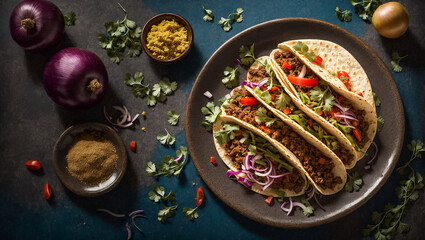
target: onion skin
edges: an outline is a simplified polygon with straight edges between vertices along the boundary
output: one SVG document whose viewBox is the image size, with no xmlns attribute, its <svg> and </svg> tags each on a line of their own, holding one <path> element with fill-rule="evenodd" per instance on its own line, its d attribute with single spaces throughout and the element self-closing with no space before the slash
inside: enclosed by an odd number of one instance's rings
<svg viewBox="0 0 425 240">
<path fill-rule="evenodd" d="M 39 53 L 47 51 L 57 46 L 62 39 L 65 31 L 65 24 L 63 15 L 59 8 L 51 2 L 44 0 L 25 0 L 18 4 L 14 9 L 10 17 L 9 26 L 11 35 L 15 42 L 17 42 L 20 46 L 29 51 Z M 33 28 L 27 29 L 22 26 L 21 21 L 26 19 L 30 19 L 34 21 L 35 25 Z"/>
<path fill-rule="evenodd" d="M 389 2 L 379 6 L 374 13 L 372 19 L 372 23 L 378 33 L 384 37 L 394 39 L 399 37 L 403 35 L 407 31 L 409 23 L 409 14 L 406 8 L 401 4 L 397 2 Z"/>
<path fill-rule="evenodd" d="M 108 87 L 108 76 L 106 68 L 100 58 L 92 52 L 78 48 L 71 47 L 62 50 L 55 54 L 47 64 L 44 71 L 43 81 L 44 87 L 49 97 L 58 104 L 66 108 L 75 109 L 80 109 L 89 108 L 99 103 L 103 98 Z M 93 79 L 96 79 L 97 84 L 93 84 Z"/>
</svg>

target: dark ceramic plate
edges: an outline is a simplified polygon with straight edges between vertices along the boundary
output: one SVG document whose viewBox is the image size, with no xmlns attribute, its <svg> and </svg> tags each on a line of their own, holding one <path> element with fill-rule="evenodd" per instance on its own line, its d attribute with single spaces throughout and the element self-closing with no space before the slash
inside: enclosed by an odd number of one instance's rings
<svg viewBox="0 0 425 240">
<path fill-rule="evenodd" d="M 333 221 L 346 215 L 358 208 L 374 195 L 382 186 L 390 175 L 396 164 L 402 147 L 404 135 L 404 112 L 400 96 L 393 78 L 385 65 L 375 52 L 360 39 L 353 34 L 335 25 L 318 20 L 301 18 L 286 18 L 267 22 L 250 28 L 236 35 L 221 46 L 211 57 L 200 72 L 191 92 L 188 102 L 185 127 L 187 140 L 192 159 L 200 175 L 212 191 L 225 203 L 240 213 L 252 219 L 272 226 L 292 228 L 303 228 L 319 225 Z M 348 193 L 343 190 L 334 195 L 320 197 L 320 201 L 327 211 L 323 211 L 316 207 L 315 216 L 305 217 L 301 210 L 297 209 L 293 216 L 288 216 L 281 210 L 277 200 L 271 207 L 264 203 L 265 196 L 253 193 L 242 185 L 226 177 L 227 168 L 224 163 L 218 160 L 216 167 L 210 163 L 210 155 L 219 158 L 214 146 L 212 133 L 206 131 L 200 122 L 205 121 L 200 109 L 210 100 L 203 96 L 204 91 L 209 91 L 213 94 L 215 102 L 230 91 L 221 82 L 225 66 L 231 66 L 235 67 L 238 56 L 238 50 L 241 45 L 250 45 L 254 42 L 256 56 L 268 55 L 279 43 L 288 40 L 309 38 L 328 40 L 337 43 L 346 49 L 358 60 L 365 70 L 370 80 L 373 89 L 379 97 L 382 103 L 378 110 L 385 120 L 385 125 L 383 130 L 377 134 L 375 141 L 380 149 L 377 159 L 370 170 L 363 169 L 368 158 L 361 160 L 351 172 L 358 171 L 363 178 L 364 184 L 358 192 Z M 370 158 L 376 152 L 372 146 L 368 152 Z M 242 80 L 245 75 L 241 73 L 238 78 Z"/>
<path fill-rule="evenodd" d="M 61 181 L 69 190 L 78 195 L 92 197 L 101 195 L 106 193 L 113 189 L 120 181 L 124 175 L 127 164 L 127 153 L 123 142 L 121 138 L 114 129 L 104 124 L 98 123 L 85 123 L 73 126 L 72 126 L 65 130 L 58 139 L 54 147 L 53 154 L 53 163 L 55 171 Z M 107 180 L 97 185 L 88 185 L 80 181 L 69 173 L 67 169 L 67 163 L 66 156 L 73 142 L 75 137 L 88 130 L 100 131 L 106 139 L 110 140 L 116 149 L 116 152 L 118 156 L 117 165 L 111 177 Z"/>
</svg>

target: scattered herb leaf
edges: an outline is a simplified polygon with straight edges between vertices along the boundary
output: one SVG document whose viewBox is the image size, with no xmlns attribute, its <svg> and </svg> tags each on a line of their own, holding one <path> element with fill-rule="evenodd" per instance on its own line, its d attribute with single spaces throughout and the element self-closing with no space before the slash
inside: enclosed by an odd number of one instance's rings
<svg viewBox="0 0 425 240">
<path fill-rule="evenodd" d="M 165 195 L 165 189 L 163 186 L 159 186 L 155 185 L 153 188 L 154 191 L 150 191 L 149 194 L 149 199 L 155 202 L 159 202 L 161 200 L 165 201 L 169 201 L 173 203 L 174 203 L 178 200 L 175 197 L 175 193 L 172 191 L 170 191 L 168 195 Z"/>
<path fill-rule="evenodd" d="M 202 107 L 201 109 L 202 113 L 205 117 L 205 121 L 201 124 L 208 130 L 206 131 L 211 131 L 212 129 L 212 125 L 214 124 L 221 113 L 221 109 L 220 106 L 217 106 L 213 103 L 215 102 L 208 102 L 205 107 Z"/>
<path fill-rule="evenodd" d="M 168 120 L 169 124 L 174 126 L 178 124 L 179 119 L 180 115 L 175 112 L 175 110 L 171 110 L 167 112 L 168 116 Z"/>
<path fill-rule="evenodd" d="M 228 65 L 225 69 L 224 73 L 223 71 L 225 77 L 222 79 L 222 83 L 228 88 L 231 89 L 239 85 L 239 81 L 237 77 L 238 75 L 238 73 L 237 68 L 233 68 L 229 66 Z"/>
<path fill-rule="evenodd" d="M 227 32 L 233 27 L 231 27 L 231 23 L 236 22 L 240 23 L 241 21 L 242 23 L 243 19 L 242 13 L 245 11 L 241 8 L 237 8 L 236 13 L 230 13 L 227 18 L 227 19 L 223 17 L 222 16 L 218 23 L 220 26 L 221 24 L 222 29 Z"/>
<path fill-rule="evenodd" d="M 205 16 L 203 18 L 204 21 L 209 22 L 207 21 L 212 21 L 214 20 L 214 16 L 212 11 L 208 9 L 206 9 L 203 5 L 202 7 L 205 13 Z"/>
<path fill-rule="evenodd" d="M 377 131 L 379 132 L 383 129 L 385 121 L 383 117 L 379 115 L 377 119 Z"/>
<path fill-rule="evenodd" d="M 255 62 L 256 58 L 255 59 L 254 49 L 254 45 L 253 43 L 250 47 L 242 45 L 239 50 L 239 56 L 240 60 L 243 65 L 249 66 Z"/>
<path fill-rule="evenodd" d="M 303 211 L 304 215 L 308 217 L 309 216 L 313 215 L 314 213 L 314 208 L 307 199 L 303 197 L 302 199 L 301 197 L 301 203 L 305 205 L 306 207 Z"/>
<path fill-rule="evenodd" d="M 363 181 L 361 177 L 360 177 L 358 172 L 356 171 L 351 175 L 347 173 L 348 179 L 344 187 L 344 190 L 351 193 L 351 192 L 356 191 L 356 192 L 360 190 L 361 186 L 363 185 Z"/>
<path fill-rule="evenodd" d="M 402 68 L 399 64 L 402 59 L 407 57 L 409 55 L 406 55 L 402 57 L 400 57 L 397 51 L 393 51 L 391 57 L 392 55 L 391 65 L 392 69 L 396 72 L 401 72 L 402 70 Z"/>
<path fill-rule="evenodd" d="M 294 49 L 302 54 L 306 57 L 311 61 L 312 61 L 316 60 L 316 56 L 314 52 L 310 52 L 307 50 L 309 50 L 308 46 L 304 44 L 300 41 L 298 41 L 296 45 L 293 46 Z"/>
<path fill-rule="evenodd" d="M 175 140 L 175 137 L 171 136 L 167 130 L 166 128 L 165 130 L 167 134 L 165 136 L 161 134 L 158 134 L 157 136 L 157 140 L 161 142 L 161 144 L 166 145 L 170 145 L 174 144 Z"/>
<path fill-rule="evenodd" d="M 199 217 L 199 216 L 196 210 L 198 209 L 198 207 L 194 208 L 188 207 L 184 207 L 183 210 L 183 212 L 187 219 L 192 220 L 193 220 Z"/>
<path fill-rule="evenodd" d="M 382 3 L 380 0 L 363 0 L 359 2 L 356 0 L 350 0 L 351 4 L 355 7 L 356 12 L 363 20 L 367 20 L 372 16 L 375 11 Z"/>
<path fill-rule="evenodd" d="M 375 104 L 376 107 L 379 107 L 381 104 L 381 102 L 379 98 L 376 94 L 375 92 L 372 92 Z"/>
<path fill-rule="evenodd" d="M 68 16 L 68 14 L 64 14 L 64 17 L 65 23 L 68 27 L 69 26 L 75 25 L 76 17 L 76 15 L 74 11 L 71 11 Z"/>
<path fill-rule="evenodd" d="M 170 216 L 171 218 L 174 214 L 174 212 L 178 207 L 178 205 L 173 205 L 175 206 L 164 206 L 158 213 L 158 217 L 157 219 L 163 223 L 165 223 Z"/>
<path fill-rule="evenodd" d="M 335 10 L 336 11 L 336 15 L 340 21 L 344 21 L 349 22 L 352 20 L 352 15 L 351 11 L 347 10 L 342 11 L 339 7 L 338 5 Z"/>
<path fill-rule="evenodd" d="M 187 158 L 187 148 L 182 146 L 181 145 L 180 150 L 175 151 L 178 159 L 181 156 L 180 162 L 175 160 L 177 159 L 175 158 L 168 156 L 163 157 L 161 162 L 158 165 L 158 170 L 153 162 L 149 161 L 147 165 L 146 171 L 149 176 L 156 176 L 165 175 L 168 177 L 174 176 L 178 178 L 183 168 Z M 181 160 L 182 158 L 183 160 L 182 162 Z"/>
</svg>

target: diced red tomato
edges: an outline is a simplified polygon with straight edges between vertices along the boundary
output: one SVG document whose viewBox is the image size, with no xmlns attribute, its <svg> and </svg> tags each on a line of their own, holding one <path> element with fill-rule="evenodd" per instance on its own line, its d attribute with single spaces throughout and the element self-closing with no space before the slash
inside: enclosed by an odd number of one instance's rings
<svg viewBox="0 0 425 240">
<path fill-rule="evenodd" d="M 323 115 L 323 111 L 316 113 L 320 116 Z"/>
<path fill-rule="evenodd" d="M 352 125 L 354 126 L 358 126 L 359 122 L 357 121 L 352 121 Z"/>
<path fill-rule="evenodd" d="M 279 89 L 278 88 L 277 86 L 273 86 L 270 90 L 269 88 L 269 92 L 273 92 Z"/>
<path fill-rule="evenodd" d="M 338 98 L 338 101 L 341 103 L 343 99 L 343 96 L 341 94 Z"/>
<path fill-rule="evenodd" d="M 364 97 L 362 93 L 360 92 L 356 94 L 360 95 L 358 96 Z"/>
<path fill-rule="evenodd" d="M 289 69 L 291 69 L 291 65 L 287 62 L 286 61 L 283 63 L 283 67 Z"/>
<path fill-rule="evenodd" d="M 204 191 L 202 186 L 198 188 L 196 196 L 196 204 L 199 208 L 201 206 L 204 199 Z"/>
<path fill-rule="evenodd" d="M 212 164 L 216 164 L 216 161 L 214 157 L 212 155 L 210 159 Z"/>
<path fill-rule="evenodd" d="M 42 166 L 41 162 L 34 160 L 28 160 L 25 164 L 26 167 L 30 170 L 39 170 Z"/>
<path fill-rule="evenodd" d="M 288 80 L 293 84 L 301 86 L 310 87 L 317 86 L 318 84 L 318 79 L 316 78 L 311 79 L 307 78 L 301 78 L 290 75 L 288 75 Z"/>
<path fill-rule="evenodd" d="M 318 55 L 317 55 L 315 60 L 313 62 L 317 63 L 319 65 L 322 63 L 323 59 Z"/>
<path fill-rule="evenodd" d="M 267 87 L 263 85 L 262 87 L 261 85 L 261 90 L 264 91 L 268 88 Z"/>
<path fill-rule="evenodd" d="M 134 152 L 136 151 L 136 142 L 134 141 L 133 140 L 130 144 L 130 149 L 133 153 Z"/>
<path fill-rule="evenodd" d="M 269 196 L 265 201 L 268 205 L 270 205 L 273 199 L 273 196 Z"/>
<path fill-rule="evenodd" d="M 283 113 L 284 111 L 284 114 L 289 115 L 287 114 L 291 114 L 291 111 L 289 107 L 288 106 L 284 109 Z"/>
<path fill-rule="evenodd" d="M 356 127 L 354 130 L 353 128 L 353 132 L 356 138 L 360 143 L 361 141 L 361 136 Z"/>
<path fill-rule="evenodd" d="M 256 105 L 257 103 L 257 99 L 253 97 L 241 97 L 240 100 L 241 104 L 246 105 Z"/>
<path fill-rule="evenodd" d="M 343 71 L 338 71 L 337 73 L 337 77 L 342 81 L 349 91 L 351 91 L 351 87 L 349 81 L 350 83 L 350 78 L 347 72 Z"/>
</svg>

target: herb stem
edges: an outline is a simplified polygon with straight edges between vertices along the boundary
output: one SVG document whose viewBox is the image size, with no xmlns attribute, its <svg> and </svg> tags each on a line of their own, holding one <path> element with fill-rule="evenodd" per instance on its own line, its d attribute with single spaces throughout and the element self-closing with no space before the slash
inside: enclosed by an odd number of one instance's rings
<svg viewBox="0 0 425 240">
<path fill-rule="evenodd" d="M 127 13 L 124 7 L 119 3 L 118 4 L 120 7 L 124 12 L 124 13 L 128 14 Z M 127 18 L 127 15 L 126 16 Z"/>
</svg>

